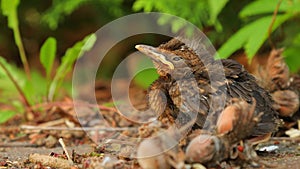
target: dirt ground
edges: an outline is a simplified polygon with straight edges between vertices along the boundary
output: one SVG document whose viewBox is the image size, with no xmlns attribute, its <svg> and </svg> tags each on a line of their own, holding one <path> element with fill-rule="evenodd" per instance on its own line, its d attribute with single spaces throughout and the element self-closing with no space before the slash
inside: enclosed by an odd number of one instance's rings
<svg viewBox="0 0 300 169">
<path fill-rule="evenodd" d="M 288 169 L 286 168 L 293 169 L 300 169 L 300 142 L 289 138 L 286 139 L 282 138 L 275 138 L 270 141 L 266 143 L 263 144 L 265 145 L 259 145 L 260 148 L 268 147 L 272 146 L 276 146 L 278 148 L 275 150 L 267 153 L 265 152 L 257 151 L 259 156 L 266 162 L 276 166 L 274 169 Z M 280 139 L 280 141 L 277 140 Z"/>
<path fill-rule="evenodd" d="M 298 141 L 285 140 L 277 141 L 272 140 L 267 143 L 258 147 L 262 148 L 275 145 L 278 149 L 270 152 L 266 152 L 258 151 L 260 158 L 264 161 L 275 166 L 273 167 L 265 167 L 263 168 L 282 169 L 300 169 L 300 145 Z M 50 148 L 40 147 L 27 147 L 23 141 L 19 143 L 14 143 L 15 146 L 10 145 L 0 147 L 0 161 L 5 160 L 23 162 L 27 160 L 29 155 L 35 153 L 46 155 L 49 155 L 52 151 L 57 153 L 63 151 L 61 147 Z M 81 145 L 74 147 L 67 147 L 67 149 L 70 153 L 73 149 L 79 154 L 89 153 L 93 151 L 93 148 L 89 145 Z M 245 169 L 253 169 L 255 168 L 250 166 Z"/>
<path fill-rule="evenodd" d="M 6 158 L 12 161 L 22 161 L 27 159 L 30 154 L 36 153 L 45 155 L 49 155 L 52 152 L 61 152 L 63 151 L 61 147 L 50 148 L 40 147 L 34 147 L 16 146 L 14 147 L 0 147 L 0 159 L 6 159 Z M 81 146 L 73 147 L 67 147 L 67 150 L 71 153 L 72 150 L 75 150 L 78 154 L 88 153 L 94 150 L 93 149 L 90 145 L 79 145 Z M 24 143 L 20 143 L 20 145 L 23 144 L 24 146 Z"/>
</svg>

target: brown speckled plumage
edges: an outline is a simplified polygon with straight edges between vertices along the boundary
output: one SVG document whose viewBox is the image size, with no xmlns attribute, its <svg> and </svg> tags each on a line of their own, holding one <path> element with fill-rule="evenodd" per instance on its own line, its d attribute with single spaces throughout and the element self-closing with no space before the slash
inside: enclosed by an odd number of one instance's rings
<svg viewBox="0 0 300 169">
<path fill-rule="evenodd" d="M 244 70 L 243 66 L 235 61 L 229 59 L 215 60 L 209 52 L 201 44 L 197 44 L 197 40 L 189 40 L 182 38 L 174 38 L 168 42 L 152 49 L 156 50 L 161 53 L 166 60 L 174 65 L 174 70 L 170 70 L 168 66 L 158 60 L 151 57 L 155 65 L 160 76 L 151 86 L 149 90 L 149 105 L 151 109 L 159 114 L 160 118 L 168 117 L 173 123 L 177 117 L 178 123 L 186 123 L 187 120 L 192 120 L 193 117 L 185 116 L 188 113 L 197 113 L 197 119 L 194 128 L 211 128 L 215 125 L 218 116 L 226 106 L 230 104 L 232 98 L 240 98 L 250 104 L 252 103 L 252 98 L 255 98 L 257 104 L 255 110 L 257 114 L 262 112 L 263 114 L 259 123 L 254 128 L 252 132 L 247 136 L 253 136 L 262 135 L 276 131 L 278 126 L 277 113 L 272 107 L 273 102 L 269 94 L 262 88 L 258 85 L 254 77 Z M 162 103 L 167 103 L 166 108 L 164 107 Z M 143 52 L 148 55 L 150 53 Z"/>
<path fill-rule="evenodd" d="M 274 108 L 274 103 L 271 97 L 267 91 L 259 86 L 255 78 L 246 71 L 242 65 L 233 60 L 228 59 L 214 60 L 213 53 L 204 46 L 200 39 L 188 39 L 177 37 L 158 47 L 153 47 L 146 45 L 137 45 L 136 48 L 151 58 L 160 76 L 149 88 L 148 97 L 148 102 L 150 110 L 156 112 L 160 120 L 166 121 L 177 126 L 185 128 L 187 124 L 193 124 L 193 129 L 188 138 L 189 141 L 184 149 L 187 162 L 196 163 L 194 162 L 204 163 L 208 166 L 213 166 L 226 159 L 242 160 L 251 163 L 252 160 L 259 162 L 252 146 L 269 138 L 273 132 L 277 131 L 281 121 L 278 118 L 278 113 Z M 233 153 L 239 145 L 246 150 Z M 199 131 L 198 135 L 193 131 Z"/>
<path fill-rule="evenodd" d="M 266 64 L 264 67 L 260 67 L 256 74 L 258 80 L 262 87 L 263 87 L 270 92 L 272 97 L 275 102 L 274 107 L 279 113 L 282 118 L 287 121 L 297 121 L 299 118 L 299 105 L 300 77 L 297 75 L 291 75 L 289 71 L 288 65 L 286 64 L 282 54 L 284 49 L 273 49 L 270 53 Z"/>
</svg>

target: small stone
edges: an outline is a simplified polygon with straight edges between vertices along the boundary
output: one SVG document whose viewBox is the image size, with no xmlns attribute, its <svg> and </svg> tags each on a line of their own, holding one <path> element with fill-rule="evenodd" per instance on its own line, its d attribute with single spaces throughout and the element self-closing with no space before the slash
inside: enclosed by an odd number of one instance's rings
<svg viewBox="0 0 300 169">
<path fill-rule="evenodd" d="M 198 164 L 194 164 L 192 165 L 193 169 L 206 169 L 206 167 L 201 164 L 197 163 Z"/>
<path fill-rule="evenodd" d="M 51 148 L 55 146 L 56 145 L 58 141 L 57 138 L 56 138 L 51 135 L 49 135 L 45 140 L 45 145 L 47 148 Z"/>
</svg>

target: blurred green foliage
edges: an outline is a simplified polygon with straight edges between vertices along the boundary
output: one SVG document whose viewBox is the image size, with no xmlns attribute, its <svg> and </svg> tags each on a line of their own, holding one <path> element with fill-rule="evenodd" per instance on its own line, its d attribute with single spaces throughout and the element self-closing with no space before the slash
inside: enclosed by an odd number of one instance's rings
<svg viewBox="0 0 300 169">
<path fill-rule="evenodd" d="M 88 36 L 81 41 L 77 42 L 74 46 L 68 49 L 62 59 L 61 63 L 58 67 L 53 78 L 50 77 L 53 70 L 53 64 L 55 60 L 57 46 L 55 38 L 49 37 L 42 46 L 40 50 L 40 61 L 46 72 L 46 78 L 44 78 L 40 72 L 27 70 L 24 72 L 19 68 L 8 62 L 1 56 L 0 59 L 0 83 L 2 80 L 0 90 L 4 91 L 1 94 L 1 98 L 6 98 L 0 102 L 7 104 L 10 109 L 0 109 L 0 123 L 4 122 L 18 112 L 32 111 L 32 105 L 46 101 L 45 97 L 49 101 L 53 101 L 55 95 L 57 95 L 66 75 L 71 71 L 74 63 L 83 52 L 90 50 L 96 40 L 96 36 L 93 34 Z M 25 64 L 28 67 L 27 58 L 23 46 L 22 39 L 19 30 L 18 10 L 19 1 L 15 0 L 11 1 L 7 0 L 1 0 L 1 7 L 3 15 L 7 16 L 8 20 L 8 27 L 13 30 L 15 43 L 18 47 L 21 59 L 25 69 L 26 70 Z M 21 101 L 17 101 L 17 93 L 22 97 L 25 107 L 23 106 Z M 12 103 L 10 99 L 14 100 Z"/>
<path fill-rule="evenodd" d="M 5 104 L 10 105 L 11 109 L 5 110 L 0 110 L 0 123 L 5 121 L 16 113 L 20 113 L 25 112 L 26 108 L 22 105 L 20 101 L 15 100 L 19 95 L 23 95 L 25 100 L 30 104 L 28 105 L 33 105 L 47 101 L 45 100 L 51 101 L 60 94 L 61 86 L 65 84 L 62 83 L 71 83 L 64 81 L 67 74 L 72 70 L 72 66 L 75 62 L 82 52 L 88 51 L 95 41 L 96 40 L 94 35 L 90 35 L 67 50 L 65 54 L 62 58 L 62 63 L 58 67 L 53 78 L 50 77 L 50 73 L 55 70 L 53 70 L 53 66 L 54 59 L 48 60 L 55 55 L 56 41 L 51 37 L 45 42 L 41 49 L 40 60 L 46 70 L 47 74 L 46 79 L 39 71 L 32 71 L 30 79 L 26 78 L 25 72 L 19 68 L 10 63 L 6 62 L 4 58 L 0 56 L 0 83 L 1 97 L 0 102 Z M 48 50 L 49 54 L 45 54 L 44 50 Z M 16 91 L 17 87 L 21 89 L 21 93 L 17 89 Z"/>
<path fill-rule="evenodd" d="M 1 3 L 1 9 L 4 16 L 7 16 L 8 20 L 8 27 L 12 29 L 14 34 L 14 40 L 19 50 L 20 56 L 21 59 L 23 64 L 26 75 L 30 78 L 30 72 L 28 63 L 26 55 L 24 49 L 19 29 L 19 24 L 17 12 L 17 8 L 19 4 L 19 0 L 2 0 Z"/>
<path fill-rule="evenodd" d="M 52 6 L 44 12 L 42 17 L 41 20 L 44 24 L 45 23 L 53 30 L 57 29 L 59 22 L 63 21 L 64 17 L 69 15 L 74 11 L 80 7 L 86 4 L 98 6 L 100 6 L 105 9 L 105 8 L 108 9 L 107 12 L 115 16 L 119 17 L 125 14 L 124 10 L 122 10 L 122 8 L 123 0 L 63 0 L 65 1 L 57 0 L 53 0 L 52 2 Z"/>
<path fill-rule="evenodd" d="M 222 26 L 219 21 L 217 17 L 221 10 L 226 4 L 229 0 L 189 0 L 185 1 L 175 0 L 163 0 L 159 1 L 151 0 L 136 0 L 133 6 L 133 11 L 138 11 L 142 10 L 145 12 L 157 11 L 171 14 L 177 16 L 181 17 L 191 22 L 197 26 L 201 29 L 203 29 L 208 26 L 214 26 L 218 32 L 222 30 Z M 171 23 L 173 27 L 173 31 L 178 31 L 181 25 L 178 25 L 177 20 L 171 20 L 168 22 L 168 20 L 160 21 L 161 23 Z"/>
<path fill-rule="evenodd" d="M 263 47 L 270 45 L 265 43 L 270 32 L 276 31 L 278 32 L 272 34 L 271 38 L 278 46 L 275 47 L 285 47 L 285 52 L 286 60 L 292 72 L 294 72 L 298 70 L 300 66 L 300 60 L 298 57 L 298 53 L 300 53 L 299 42 L 298 38 L 300 34 L 300 0 L 273 0 L 259 0 L 251 1 L 247 0 L 243 1 L 231 0 L 194 0 L 182 1 L 162 0 L 158 1 L 152 0 L 136 0 L 132 7 L 136 11 L 142 10 L 146 12 L 155 11 L 163 12 L 175 15 L 184 18 L 197 26 L 204 31 L 217 47 L 220 46 L 218 53 L 221 58 L 227 58 L 239 49 L 243 49 L 250 61 L 256 53 Z M 174 31 L 180 30 L 180 26 L 174 20 L 167 23 L 171 23 Z M 273 20 L 273 14 L 277 6 L 279 5 L 278 13 L 274 21 L 274 24 L 271 24 Z M 298 29 L 298 31 L 292 33 L 288 27 L 293 27 Z M 209 27 L 214 27 L 206 32 L 205 32 Z"/>
</svg>

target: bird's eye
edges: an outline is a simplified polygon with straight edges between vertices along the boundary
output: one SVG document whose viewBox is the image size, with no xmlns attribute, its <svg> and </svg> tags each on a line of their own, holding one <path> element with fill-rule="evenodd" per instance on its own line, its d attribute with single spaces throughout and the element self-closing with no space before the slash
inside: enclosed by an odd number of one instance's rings
<svg viewBox="0 0 300 169">
<path fill-rule="evenodd" d="M 175 57 L 174 56 L 173 61 L 178 61 L 182 59 L 182 57 Z"/>
</svg>

